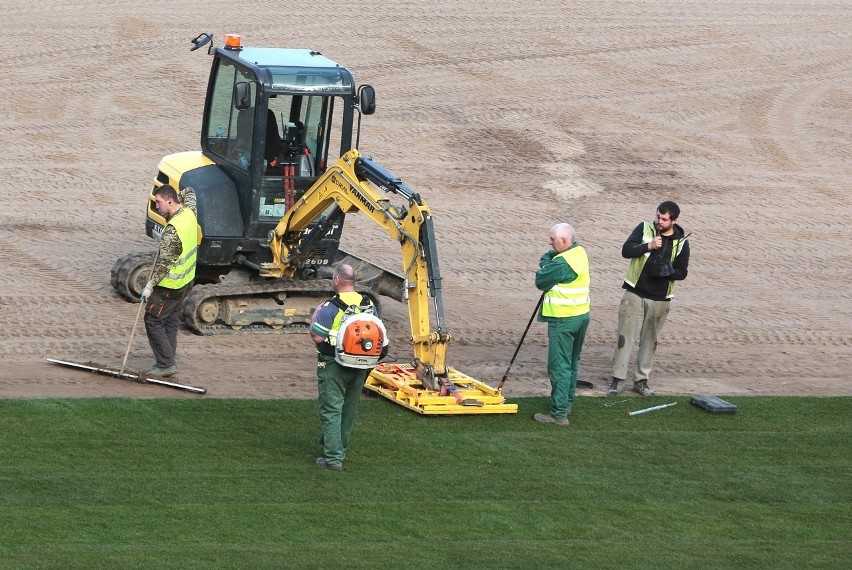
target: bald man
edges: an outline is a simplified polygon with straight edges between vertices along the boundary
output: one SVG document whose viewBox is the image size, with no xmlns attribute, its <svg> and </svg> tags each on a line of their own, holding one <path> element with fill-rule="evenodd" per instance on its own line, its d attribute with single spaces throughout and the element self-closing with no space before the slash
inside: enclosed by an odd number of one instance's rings
<svg viewBox="0 0 852 570">
<path fill-rule="evenodd" d="M 317 348 L 318 401 L 322 432 L 323 455 L 316 459 L 316 466 L 333 471 L 343 471 L 343 464 L 346 454 L 362 389 L 370 370 L 343 366 L 335 360 L 335 343 L 344 312 L 333 300 L 337 297 L 343 304 L 360 306 L 371 301 L 355 291 L 355 271 L 350 265 L 342 264 L 335 267 L 332 282 L 336 295 L 316 308 L 309 330 L 310 336 Z"/>
<path fill-rule="evenodd" d="M 548 323 L 548 362 L 547 369 L 551 384 L 551 404 L 549 413 L 536 413 L 533 418 L 539 422 L 564 426 L 568 425 L 575 397 L 580 356 L 585 335 L 589 323 L 590 305 L 590 269 L 587 253 L 575 240 L 575 229 L 568 223 L 557 223 L 550 228 L 550 244 L 552 249 L 542 256 L 535 277 L 535 286 L 544 293 L 538 320 Z"/>
</svg>

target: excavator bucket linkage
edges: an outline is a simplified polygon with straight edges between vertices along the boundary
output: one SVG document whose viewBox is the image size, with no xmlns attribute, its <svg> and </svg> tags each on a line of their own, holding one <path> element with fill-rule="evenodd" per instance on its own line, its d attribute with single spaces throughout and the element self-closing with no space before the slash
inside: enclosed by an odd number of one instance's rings
<svg viewBox="0 0 852 570">
<path fill-rule="evenodd" d="M 502 392 L 449 367 L 448 381 L 442 390 L 433 390 L 426 388 L 416 376 L 414 367 L 410 365 L 380 364 L 367 377 L 365 388 L 415 412 L 425 415 L 513 414 L 518 412 L 517 404 L 507 404 Z"/>
</svg>

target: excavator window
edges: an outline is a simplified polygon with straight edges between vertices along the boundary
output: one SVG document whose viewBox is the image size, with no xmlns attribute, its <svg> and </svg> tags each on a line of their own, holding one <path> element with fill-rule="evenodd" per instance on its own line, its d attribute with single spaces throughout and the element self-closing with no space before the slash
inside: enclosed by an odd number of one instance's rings
<svg viewBox="0 0 852 570">
<path fill-rule="evenodd" d="M 236 137 L 228 139 L 228 143 L 226 155 L 228 159 L 243 169 L 248 170 L 251 164 L 252 154 L 252 145 L 254 130 L 254 108 L 250 108 L 245 110 L 235 110 L 236 118 Z"/>
<path fill-rule="evenodd" d="M 213 80 L 212 92 L 207 121 L 207 141 L 210 150 L 238 168 L 248 171 L 252 161 L 252 144 L 254 136 L 256 87 L 248 73 L 225 60 L 219 60 Z"/>
<path fill-rule="evenodd" d="M 334 96 L 273 93 L 268 99 L 264 156 L 265 160 L 264 174 L 259 194 L 259 217 L 261 221 L 277 221 L 290 207 L 317 179 L 324 171 L 328 149 L 328 133 L 334 133 L 338 137 L 339 125 L 333 125 Z"/>
</svg>

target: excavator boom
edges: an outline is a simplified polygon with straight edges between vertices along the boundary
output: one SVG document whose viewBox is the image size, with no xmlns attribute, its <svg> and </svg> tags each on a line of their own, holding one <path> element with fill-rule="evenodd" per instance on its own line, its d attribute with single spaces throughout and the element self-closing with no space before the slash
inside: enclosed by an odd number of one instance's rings
<svg viewBox="0 0 852 570">
<path fill-rule="evenodd" d="M 324 173 L 283 216 L 268 238 L 273 261 L 261 264 L 260 276 L 270 278 L 286 278 L 295 275 L 300 265 L 302 251 L 310 247 L 309 240 L 317 233 L 304 231 L 333 204 L 345 214 L 361 213 L 369 217 L 400 245 L 404 278 L 402 296 L 408 307 L 413 355 L 410 366 L 380 365 L 369 376 L 367 388 L 421 413 L 515 413 L 518 406 L 505 403 L 500 390 L 491 388 L 449 367 L 446 362 L 447 347 L 452 337 L 445 327 L 440 273 L 431 211 L 419 195 L 373 161 L 351 149 Z M 403 205 L 393 205 L 390 196 L 402 198 Z"/>
</svg>

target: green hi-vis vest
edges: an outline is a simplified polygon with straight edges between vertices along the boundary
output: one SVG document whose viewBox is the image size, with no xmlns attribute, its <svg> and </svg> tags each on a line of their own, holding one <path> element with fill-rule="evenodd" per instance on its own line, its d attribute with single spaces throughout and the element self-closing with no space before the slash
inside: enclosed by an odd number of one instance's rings
<svg viewBox="0 0 852 570">
<path fill-rule="evenodd" d="M 332 346 L 336 346 L 336 340 L 341 327 L 342 322 L 345 312 L 343 309 L 339 309 L 334 319 L 326 340 L 326 342 Z M 337 295 L 342 302 L 348 306 L 355 305 L 357 308 L 363 301 L 363 297 L 361 294 L 354 291 L 346 291 L 338 293 Z"/>
<path fill-rule="evenodd" d="M 624 280 L 628 285 L 635 288 L 646 262 L 650 255 L 650 250 L 640 257 L 632 258 L 625 273 Z M 653 222 L 645 221 L 643 229 L 643 238 L 642 242 L 646 244 L 652 241 L 657 234 L 655 226 Z M 673 242 L 670 261 L 674 261 L 678 254 L 682 251 L 684 240 L 680 239 L 674 239 Z M 666 298 L 670 299 L 674 297 L 674 280 L 670 279 L 667 290 Z"/>
<path fill-rule="evenodd" d="M 183 207 L 180 211 L 169 220 L 168 225 L 172 225 L 175 229 L 182 245 L 182 254 L 170 269 L 168 275 L 159 282 L 159 286 L 170 289 L 180 289 L 193 281 L 195 274 L 198 244 L 198 225 L 196 217 L 190 208 Z"/>
<path fill-rule="evenodd" d="M 590 312 L 590 271 L 587 253 L 580 245 L 564 251 L 556 256 L 564 259 L 577 275 L 577 278 L 569 283 L 559 283 L 545 293 L 542 306 L 542 316 L 562 318 L 583 315 Z"/>
</svg>

